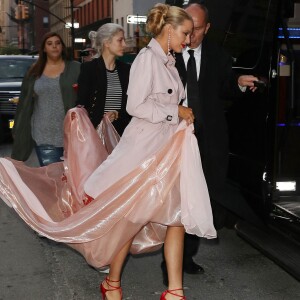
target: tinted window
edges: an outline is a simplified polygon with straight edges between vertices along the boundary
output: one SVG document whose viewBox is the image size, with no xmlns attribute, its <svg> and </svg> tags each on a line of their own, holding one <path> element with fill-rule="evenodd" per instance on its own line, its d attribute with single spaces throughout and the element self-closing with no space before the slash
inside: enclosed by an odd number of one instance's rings
<svg viewBox="0 0 300 300">
<path fill-rule="evenodd" d="M 35 60 L 29 59 L 1 59 L 0 64 L 0 79 L 8 79 L 19 78 L 23 78 L 31 65 L 32 65 Z"/>
<path fill-rule="evenodd" d="M 229 50 L 233 57 L 236 67 L 249 68 L 255 68 L 263 56 L 263 43 L 271 43 L 274 37 L 275 18 L 277 11 L 277 1 L 255 0 L 241 1 L 236 2 L 237 3 L 233 10 L 229 26 L 224 39 L 224 46 Z"/>
</svg>

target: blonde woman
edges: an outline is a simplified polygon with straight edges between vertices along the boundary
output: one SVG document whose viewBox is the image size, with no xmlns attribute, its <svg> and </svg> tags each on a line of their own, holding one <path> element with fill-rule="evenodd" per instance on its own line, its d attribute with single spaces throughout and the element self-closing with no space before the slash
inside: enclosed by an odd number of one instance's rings
<svg viewBox="0 0 300 300">
<path fill-rule="evenodd" d="M 88 112 L 91 121 L 96 128 L 105 114 L 109 117 L 120 136 L 131 119 L 126 110 L 127 96 L 126 92 L 128 86 L 130 65 L 116 59 L 123 56 L 126 45 L 125 43 L 124 30 L 120 25 L 112 23 L 108 23 L 101 26 L 96 33 L 95 31 L 90 32 L 89 37 L 93 43 L 93 47 L 98 52 L 95 58 L 88 62 L 82 63 L 78 84 L 78 99 L 77 104 L 83 105 Z"/>
<path fill-rule="evenodd" d="M 189 43 L 193 27 L 192 19 L 183 9 L 158 3 L 149 13 L 147 23 L 147 31 L 154 36 L 146 48 L 142 49 L 132 65 L 127 93 L 128 94 L 127 111 L 133 118 L 125 130 L 120 142 L 104 164 L 99 167 L 90 177 L 85 184 L 85 192 L 90 198 L 95 198 L 102 193 L 105 187 L 120 179 L 136 166 L 146 157 L 161 148 L 171 137 L 175 133 L 180 119 L 186 120 L 187 124 L 192 124 L 194 120 L 192 109 L 178 105 L 180 99 L 184 97 L 184 90 L 179 77 L 171 51 L 181 52 L 184 46 Z M 182 265 L 184 234 L 185 230 L 182 224 L 175 222 L 172 226 L 168 226 L 166 233 L 164 250 L 169 279 L 169 288 L 161 295 L 161 300 L 180 299 L 185 299 L 182 287 Z M 114 257 L 111 262 L 108 277 L 101 283 L 101 291 L 104 299 L 122 299 L 122 293 L 120 283 L 123 264 L 135 237 L 131 236 L 128 240 Z M 168 214 L 165 211 L 165 220 L 168 224 Z M 118 168 L 113 177 L 114 168 Z"/>
<path fill-rule="evenodd" d="M 72 109 L 68 112 L 65 122 L 65 142 L 66 152 L 64 164 L 53 164 L 47 167 L 23 171 L 23 165 L 0 158 L 0 172 L 4 174 L 5 181 L 0 181 L 0 195 L 7 203 L 12 204 L 16 210 L 33 229 L 47 237 L 67 244 L 81 253 L 90 265 L 97 267 L 110 266 L 110 272 L 100 285 L 103 300 L 122 300 L 121 273 L 127 253 L 137 254 L 158 250 L 163 243 L 169 282 L 168 290 L 162 293 L 160 300 L 181 300 L 185 299 L 182 283 L 182 266 L 184 235 L 185 231 L 206 238 L 213 238 L 217 235 L 213 225 L 212 215 L 206 182 L 202 170 L 198 146 L 193 131 L 194 115 L 192 109 L 179 104 L 186 95 L 175 65 L 175 60 L 171 52 L 181 52 L 184 46 L 189 43 L 193 27 L 191 17 L 181 8 L 158 3 L 148 14 L 147 29 L 154 37 L 147 46 L 140 51 L 131 68 L 128 89 L 127 111 L 132 117 L 119 142 L 111 152 L 106 149 L 90 121 L 85 109 L 78 107 Z M 112 128 L 108 118 L 104 118 L 107 128 Z M 1 193 L 7 190 L 7 185 L 11 189 L 9 193 Z M 26 194 L 22 193 L 26 183 Z M 15 172 L 9 172 L 13 167 Z"/>
</svg>

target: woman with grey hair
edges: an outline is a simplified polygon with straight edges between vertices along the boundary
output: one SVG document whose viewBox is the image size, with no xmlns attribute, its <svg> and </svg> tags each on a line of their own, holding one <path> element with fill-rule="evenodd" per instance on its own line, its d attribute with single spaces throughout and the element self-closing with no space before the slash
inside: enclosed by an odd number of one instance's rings
<svg viewBox="0 0 300 300">
<path fill-rule="evenodd" d="M 97 52 L 96 57 L 90 61 L 82 63 L 80 74 L 78 80 L 78 99 L 77 104 L 85 107 L 88 112 L 91 121 L 96 128 L 105 114 L 107 115 L 120 135 L 122 134 L 125 128 L 130 121 L 130 117 L 126 111 L 127 94 L 126 94 L 129 78 L 130 65 L 116 59 L 123 56 L 126 45 L 125 43 L 124 30 L 120 25 L 112 23 L 106 23 L 100 27 L 97 31 L 90 31 L 89 36 L 92 42 L 92 46 Z"/>
</svg>

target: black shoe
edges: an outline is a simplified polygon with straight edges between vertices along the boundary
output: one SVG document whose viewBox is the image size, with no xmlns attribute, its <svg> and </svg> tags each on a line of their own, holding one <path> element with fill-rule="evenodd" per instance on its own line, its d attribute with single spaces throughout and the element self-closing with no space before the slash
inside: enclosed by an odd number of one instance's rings
<svg viewBox="0 0 300 300">
<path fill-rule="evenodd" d="M 204 269 L 193 261 L 186 263 L 183 265 L 183 271 L 188 274 L 202 274 L 204 273 Z M 163 277 L 163 284 L 166 286 L 168 286 L 168 275 L 165 261 L 162 261 L 161 266 L 162 273 Z"/>
<path fill-rule="evenodd" d="M 162 273 L 163 277 L 163 284 L 166 286 L 168 286 L 168 277 L 166 265 L 165 261 L 162 261 L 161 266 Z"/>
<path fill-rule="evenodd" d="M 189 261 L 187 264 L 186 261 L 183 265 L 183 271 L 188 274 L 202 274 L 204 273 L 204 269 L 199 265 L 197 264 L 193 261 Z"/>
</svg>

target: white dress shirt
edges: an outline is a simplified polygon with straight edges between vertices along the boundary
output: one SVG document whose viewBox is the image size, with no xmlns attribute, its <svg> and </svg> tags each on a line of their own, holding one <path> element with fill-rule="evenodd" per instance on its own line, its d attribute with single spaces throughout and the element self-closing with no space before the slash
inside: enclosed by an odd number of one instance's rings
<svg viewBox="0 0 300 300">
<path fill-rule="evenodd" d="M 185 65 L 185 69 L 187 69 L 187 64 L 190 57 L 190 55 L 188 52 L 189 49 L 194 50 L 194 56 L 196 61 L 197 75 L 197 80 L 199 80 L 201 63 L 202 44 L 201 44 L 196 48 L 192 49 L 189 47 L 188 46 L 183 50 L 182 55 Z M 238 86 L 243 93 L 247 90 L 247 87 L 245 86 L 240 86 L 238 83 Z M 183 102 L 182 105 L 187 107 L 188 105 L 188 98 L 186 95 L 186 97 Z M 185 94 L 187 95 L 186 87 L 186 84 L 185 87 Z"/>
</svg>

